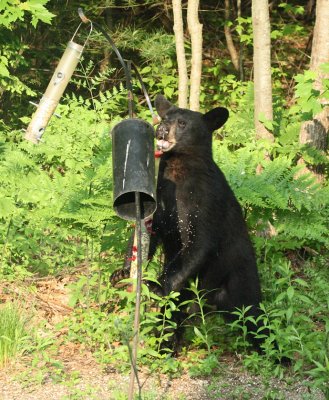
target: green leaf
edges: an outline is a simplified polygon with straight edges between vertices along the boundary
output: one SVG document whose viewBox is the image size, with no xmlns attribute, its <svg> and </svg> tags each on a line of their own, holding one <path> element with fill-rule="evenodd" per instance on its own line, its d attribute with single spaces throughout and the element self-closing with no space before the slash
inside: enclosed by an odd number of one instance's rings
<svg viewBox="0 0 329 400">
<path fill-rule="evenodd" d="M 8 63 L 8 59 L 4 56 L 0 56 L 0 76 L 7 77 L 11 76 L 10 75 L 8 68 L 7 69 Z"/>
<path fill-rule="evenodd" d="M 305 303 L 310 305 L 314 305 L 314 301 L 310 298 L 304 295 L 300 294 L 298 295 L 298 299 L 299 299 Z"/>
<path fill-rule="evenodd" d="M 305 280 L 300 278 L 296 278 L 295 280 L 294 278 L 294 282 L 299 284 L 300 285 L 304 287 L 309 287 L 309 285 Z"/>
<path fill-rule="evenodd" d="M 276 30 L 272 30 L 271 33 L 271 39 L 276 39 L 282 37 L 283 34 L 282 31 Z"/>
<path fill-rule="evenodd" d="M 49 0 L 30 0 L 23 3 L 22 4 L 22 8 L 27 11 L 29 11 L 32 15 L 31 24 L 35 27 L 36 27 L 38 22 L 41 21 L 45 23 L 50 24 L 52 19 L 55 15 L 47 10 L 44 5 L 48 3 Z"/>
<path fill-rule="evenodd" d="M 152 69 L 151 66 L 147 66 L 143 68 L 140 72 L 141 74 L 145 74 L 151 72 Z"/>
<path fill-rule="evenodd" d="M 199 329 L 195 326 L 194 327 L 194 331 L 195 335 L 201 339 L 203 343 L 207 343 L 207 342 L 204 336 Z"/>
<path fill-rule="evenodd" d="M 160 358 L 162 357 L 161 354 L 160 354 L 156 351 L 152 349 L 148 348 L 147 350 L 147 354 L 156 358 Z"/>
<path fill-rule="evenodd" d="M 15 205 L 13 199 L 9 197 L 1 197 L 0 200 L 0 218 L 5 218 L 13 214 L 13 213 L 15 209 Z"/>
<path fill-rule="evenodd" d="M 293 314 L 293 309 L 290 307 L 289 307 L 286 312 L 286 317 L 288 321 L 290 321 Z"/>
<path fill-rule="evenodd" d="M 291 286 L 289 287 L 288 287 L 287 291 L 287 295 L 289 300 L 293 300 L 292 299 L 294 296 L 295 291 L 293 287 Z"/>
<path fill-rule="evenodd" d="M 167 86 L 168 87 L 164 87 L 164 93 L 166 97 L 171 98 L 173 96 L 174 92 L 175 89 L 173 87 Z"/>
<path fill-rule="evenodd" d="M 258 119 L 265 127 L 267 129 L 271 131 L 273 130 L 273 121 L 266 119 L 264 112 L 261 112 L 259 115 Z"/>
</svg>

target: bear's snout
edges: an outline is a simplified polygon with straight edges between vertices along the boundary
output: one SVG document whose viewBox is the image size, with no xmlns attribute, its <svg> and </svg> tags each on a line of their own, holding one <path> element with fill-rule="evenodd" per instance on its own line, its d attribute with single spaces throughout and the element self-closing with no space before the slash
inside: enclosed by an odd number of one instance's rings
<svg viewBox="0 0 329 400">
<path fill-rule="evenodd" d="M 162 123 L 163 124 L 160 124 L 156 131 L 156 138 L 159 139 L 167 139 L 169 134 L 170 128 L 166 124 Z"/>
<path fill-rule="evenodd" d="M 169 151 L 170 150 L 174 147 L 176 143 L 175 134 L 175 125 L 171 125 L 163 123 L 161 123 L 158 127 L 156 131 L 157 146 L 159 150 L 165 151 Z"/>
</svg>

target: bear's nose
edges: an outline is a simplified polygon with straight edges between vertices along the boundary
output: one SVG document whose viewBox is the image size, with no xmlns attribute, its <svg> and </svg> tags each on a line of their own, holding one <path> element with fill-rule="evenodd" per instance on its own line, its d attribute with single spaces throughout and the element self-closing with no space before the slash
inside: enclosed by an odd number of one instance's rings
<svg viewBox="0 0 329 400">
<path fill-rule="evenodd" d="M 163 139 L 168 135 L 169 131 L 169 127 L 164 124 L 160 124 L 157 129 L 156 132 L 156 137 L 160 139 Z"/>
</svg>

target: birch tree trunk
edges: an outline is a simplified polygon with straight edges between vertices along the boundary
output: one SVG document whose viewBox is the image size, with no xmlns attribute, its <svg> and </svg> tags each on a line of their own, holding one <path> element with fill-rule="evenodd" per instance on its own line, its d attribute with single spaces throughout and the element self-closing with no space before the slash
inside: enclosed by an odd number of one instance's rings
<svg viewBox="0 0 329 400">
<path fill-rule="evenodd" d="M 313 38 L 310 68 L 313 71 L 317 72 L 317 78 L 313 88 L 322 91 L 322 79 L 324 78 L 329 79 L 329 73 L 326 74 L 318 68 L 324 63 L 329 62 L 329 0 L 317 0 L 316 7 L 316 19 Z M 329 130 L 329 107 L 328 100 L 324 99 L 320 99 L 321 103 L 325 105 L 325 108 L 310 121 L 306 121 L 302 125 L 300 133 L 300 144 L 308 144 L 320 150 L 326 150 Z M 313 169 L 319 180 L 321 180 L 322 166 L 319 166 Z M 305 162 L 301 159 L 299 163 L 302 164 Z"/>
<path fill-rule="evenodd" d="M 188 25 L 188 29 L 190 33 L 191 39 L 192 56 L 191 63 L 190 86 L 190 109 L 194 111 L 199 111 L 200 105 L 200 87 L 201 83 L 202 63 L 202 23 L 201 25 L 198 18 L 199 0 L 188 0 L 187 19 Z"/>
<path fill-rule="evenodd" d="M 186 58 L 185 54 L 184 41 L 184 32 L 182 10 L 181 0 L 172 0 L 174 23 L 174 27 L 173 27 L 175 35 L 176 53 L 178 68 L 179 81 L 178 84 L 178 101 L 179 107 L 183 108 L 187 108 L 188 104 L 188 78 Z"/>
<path fill-rule="evenodd" d="M 266 139 L 273 141 L 274 139 L 273 135 L 264 125 L 259 119 L 262 114 L 266 120 L 273 121 L 272 91 L 271 72 L 270 25 L 268 0 L 252 0 L 252 21 L 253 29 L 254 51 L 253 57 L 254 73 L 254 104 L 255 106 L 254 117 L 256 133 L 256 137 Z"/>
</svg>

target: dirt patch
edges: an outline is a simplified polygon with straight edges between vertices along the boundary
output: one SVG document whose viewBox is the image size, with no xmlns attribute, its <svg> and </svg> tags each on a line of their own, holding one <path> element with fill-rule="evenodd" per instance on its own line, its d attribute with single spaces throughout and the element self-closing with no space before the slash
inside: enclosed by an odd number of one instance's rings
<svg viewBox="0 0 329 400">
<path fill-rule="evenodd" d="M 171 378 L 165 375 L 157 375 L 150 377 L 141 373 L 140 378 L 144 385 L 142 391 L 143 399 L 172 400 L 215 400 L 246 399 L 261 400 L 265 399 L 314 400 L 325 400 L 324 395 L 317 391 L 308 389 L 304 382 L 289 384 L 272 378 L 270 382 L 265 382 L 259 377 L 253 376 L 232 365 L 225 365 L 225 372 L 223 368 L 210 378 L 204 379 L 193 379 L 186 374 L 178 378 Z M 105 373 L 88 353 L 72 354 L 71 359 L 67 359 L 67 353 L 63 360 L 65 365 L 65 379 L 58 383 L 51 375 L 44 377 L 41 382 L 33 382 L 30 375 L 26 382 L 22 381 L 22 373 L 29 368 L 28 365 L 16 367 L 12 366 L 0 372 L 0 400 L 36 400 L 90 399 L 111 400 L 124 399 L 129 387 L 129 376 L 112 372 Z"/>
</svg>

